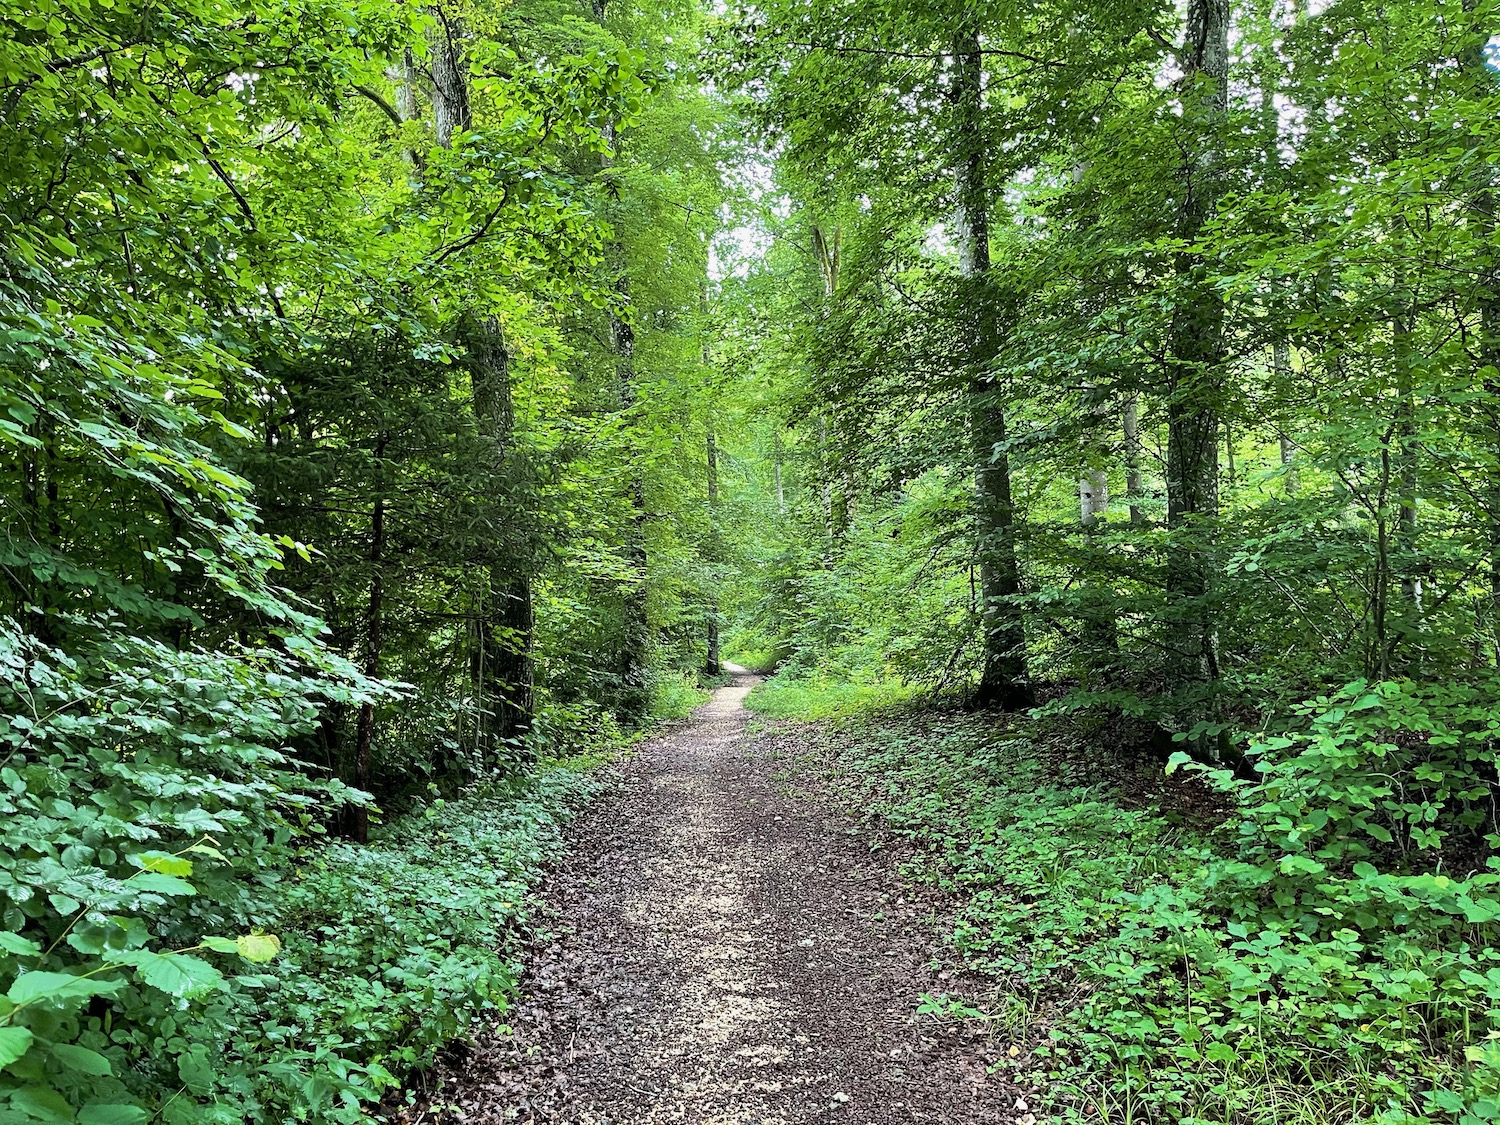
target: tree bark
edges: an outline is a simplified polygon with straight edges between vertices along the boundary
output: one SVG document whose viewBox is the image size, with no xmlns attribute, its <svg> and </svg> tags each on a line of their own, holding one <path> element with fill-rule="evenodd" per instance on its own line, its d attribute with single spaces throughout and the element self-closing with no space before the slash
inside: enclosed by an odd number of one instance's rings
<svg viewBox="0 0 1500 1125">
<path fill-rule="evenodd" d="M 719 524 L 718 450 L 715 430 L 710 422 L 706 434 L 706 459 L 709 526 L 709 563 L 712 568 L 720 561 L 721 534 Z M 712 589 L 708 600 L 707 615 L 705 672 L 710 676 L 718 676 L 722 670 L 719 625 L 719 609 L 717 589 Z M 711 575 L 711 582 L 717 583 L 717 573 Z"/>
<path fill-rule="evenodd" d="M 976 537 L 982 640 L 982 669 L 974 700 L 978 705 L 1015 709 L 1029 706 L 1033 699 L 1027 673 L 1025 630 L 1021 610 L 1016 600 L 1020 586 L 1004 404 L 988 369 L 999 350 L 999 327 L 992 296 L 985 285 L 991 266 L 988 225 L 989 196 L 985 180 L 986 151 L 982 120 L 983 96 L 982 54 L 978 34 L 966 29 L 955 36 L 952 96 L 955 103 L 957 126 L 955 153 L 957 200 L 955 230 L 967 307 L 974 320 L 966 358 L 969 371 L 969 406 L 974 474 Z"/>
<path fill-rule="evenodd" d="M 430 8 L 436 19 L 431 35 L 431 74 L 434 90 L 434 127 L 437 143 L 444 148 L 451 148 L 454 135 L 472 129 L 473 123 L 468 80 L 468 66 L 463 49 L 463 26 L 460 18 L 447 12 L 442 6 Z"/>
<path fill-rule="evenodd" d="M 1175 639 L 1168 664 L 1169 679 L 1179 682 L 1217 678 L 1216 640 L 1210 601 L 1214 568 L 1214 527 L 1218 510 L 1218 435 L 1224 311 L 1222 298 L 1203 276 L 1204 265 L 1197 253 L 1187 249 L 1175 261 L 1179 295 L 1170 330 L 1167 477 L 1167 526 L 1174 535 L 1168 548 L 1166 586 Z M 1183 123 L 1188 131 L 1177 234 L 1189 242 L 1196 240 L 1219 200 L 1223 137 L 1227 114 L 1229 0 L 1189 0 L 1185 47 L 1178 57 L 1184 70 Z"/>
<path fill-rule="evenodd" d="M 482 761 L 495 766 L 524 758 L 523 739 L 531 727 L 534 705 L 534 615 L 530 575 L 524 560 L 505 559 L 492 550 L 486 573 L 486 587 L 478 619 L 476 685 L 480 711 L 478 747 Z M 499 321 L 492 317 L 477 322 L 467 317 L 460 321 L 459 336 L 465 349 L 476 422 L 489 443 L 488 466 L 495 482 L 503 475 L 514 439 L 514 411 L 509 358 Z"/>
<path fill-rule="evenodd" d="M 773 465 L 776 506 L 778 515 L 785 515 L 786 505 L 783 478 L 783 463 L 782 446 L 779 431 L 774 431 L 772 436 L 773 444 Z"/>
<path fill-rule="evenodd" d="M 1139 502 L 1144 492 L 1140 464 L 1141 456 L 1137 397 L 1132 393 L 1125 401 L 1122 413 L 1122 427 L 1124 443 L 1124 458 L 1126 493 L 1130 523 L 1135 526 L 1144 522 L 1144 512 Z"/>
</svg>

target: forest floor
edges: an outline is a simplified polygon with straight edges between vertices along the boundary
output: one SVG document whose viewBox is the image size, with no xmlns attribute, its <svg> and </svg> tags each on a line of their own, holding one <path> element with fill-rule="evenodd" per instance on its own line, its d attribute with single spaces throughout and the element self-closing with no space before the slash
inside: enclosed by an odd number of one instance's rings
<svg viewBox="0 0 1500 1125">
<path fill-rule="evenodd" d="M 988 1062 L 1008 1050 L 971 1023 L 917 1013 L 922 995 L 954 991 L 957 970 L 946 967 L 935 924 L 942 905 L 904 888 L 891 851 L 873 848 L 820 777 L 805 736 L 794 727 L 752 724 L 742 702 L 758 679 L 740 672 L 693 716 L 614 766 L 614 783 L 574 827 L 570 855 L 554 873 L 545 892 L 548 932 L 528 951 L 520 996 L 499 1027 L 441 1066 L 421 1107 L 400 1118 L 413 1125 L 443 1122 L 604 1125 L 801 1125 L 816 1122 L 880 1125 L 899 1122 L 1034 1125 L 1025 1094 L 990 1072 Z"/>
</svg>

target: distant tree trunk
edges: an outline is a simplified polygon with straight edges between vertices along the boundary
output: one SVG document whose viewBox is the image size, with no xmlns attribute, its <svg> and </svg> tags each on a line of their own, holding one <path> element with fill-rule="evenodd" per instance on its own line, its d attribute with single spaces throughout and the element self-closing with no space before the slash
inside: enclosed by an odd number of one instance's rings
<svg viewBox="0 0 1500 1125">
<path fill-rule="evenodd" d="M 778 515 L 784 515 L 786 511 L 786 505 L 783 478 L 783 454 L 779 431 L 773 431 L 773 464 L 776 505 Z"/>
<path fill-rule="evenodd" d="M 719 566 L 723 560 L 723 541 L 719 509 L 719 456 L 716 429 L 711 415 L 706 427 L 705 446 L 706 487 L 708 506 L 709 533 L 706 560 L 710 569 L 707 603 L 705 674 L 718 677 L 722 670 L 720 631 Z M 706 378 L 710 380 L 714 369 L 709 333 L 710 324 L 707 275 L 705 261 L 705 276 L 700 288 L 700 356 Z"/>
<path fill-rule="evenodd" d="M 501 558 L 492 547 L 478 624 L 476 677 L 480 710 L 478 747 L 483 762 L 500 765 L 507 746 L 515 753 L 532 724 L 534 700 L 534 614 L 530 577 L 524 560 Z M 458 335 L 465 349 L 476 421 L 489 443 L 490 468 L 497 481 L 504 472 L 514 438 L 514 411 L 509 357 L 499 321 L 492 317 L 477 321 L 466 317 L 460 321 Z"/>
<path fill-rule="evenodd" d="M 1292 439 L 1286 434 L 1282 434 L 1279 439 L 1280 460 L 1283 467 L 1284 488 L 1288 497 L 1295 497 L 1300 489 L 1300 472 L 1295 460 L 1296 447 Z M 1278 386 L 1283 386 L 1290 381 L 1290 350 L 1287 341 L 1279 337 L 1273 344 L 1273 375 Z"/>
<path fill-rule="evenodd" d="M 403 50 L 401 65 L 390 75 L 397 86 L 395 107 L 398 115 L 403 122 L 416 121 L 419 115 L 416 79 L 415 57 L 412 48 L 408 47 Z M 412 146 L 404 149 L 404 157 L 409 167 L 419 174 L 424 170 L 425 164 L 424 154 Z"/>
<path fill-rule="evenodd" d="M 822 561 L 824 569 L 830 571 L 834 568 L 837 540 L 837 534 L 835 522 L 831 456 L 828 425 L 826 418 L 820 416 L 818 422 L 818 468 L 820 480 L 821 509 L 824 526 Z"/>
<path fill-rule="evenodd" d="M 1080 479 L 1078 485 L 1082 527 L 1091 528 L 1097 525 L 1107 512 L 1109 501 L 1107 472 L 1102 469 L 1090 469 Z"/>
<path fill-rule="evenodd" d="M 371 573 L 366 615 L 366 652 L 362 672 L 371 679 L 379 678 L 383 652 L 383 574 L 385 547 L 386 499 L 382 490 L 376 497 L 371 516 L 369 557 Z M 361 704 L 357 718 L 354 757 L 353 783 L 356 788 L 369 792 L 372 778 L 372 751 L 375 720 L 374 703 L 367 701 Z M 347 810 L 346 834 L 358 843 L 369 842 L 369 813 L 365 807 L 351 806 Z M 383 434 L 376 444 L 375 455 L 377 464 L 383 461 L 387 438 Z"/>
<path fill-rule="evenodd" d="M 622 631 L 617 667 L 622 681 L 622 707 L 629 715 L 644 715 L 650 696 L 650 628 L 648 610 L 648 555 L 646 545 L 645 479 L 638 459 L 633 458 L 634 465 L 629 486 L 631 518 L 626 538 L 626 558 L 634 578 L 624 592 Z M 635 376 L 635 333 L 624 312 L 630 302 L 630 281 L 623 243 L 616 239 L 606 251 L 615 277 L 614 289 L 618 299 L 608 312 L 610 341 L 615 360 L 619 405 L 624 412 L 631 412 L 639 399 Z M 594 19 L 603 28 L 607 14 L 607 0 L 591 0 Z M 614 120 L 605 121 L 602 131 L 607 146 L 615 148 L 617 129 Z M 601 174 L 611 166 L 611 157 L 603 154 L 600 159 Z"/>
<path fill-rule="evenodd" d="M 1405 310 L 1392 319 L 1392 329 L 1396 390 L 1396 465 L 1398 512 L 1396 542 L 1402 596 L 1411 616 L 1412 624 L 1417 628 L 1422 614 L 1423 585 L 1420 566 L 1417 562 L 1418 524 L 1418 474 L 1415 391 L 1413 384 L 1410 330 L 1407 315 Z M 1405 304 L 1411 299 L 1405 292 L 1404 275 L 1398 270 L 1397 278 L 1398 300 Z"/>
<path fill-rule="evenodd" d="M 973 30 L 963 30 L 955 38 L 952 94 L 958 113 L 958 133 L 955 148 L 957 210 L 954 224 L 962 275 L 974 321 L 968 343 L 969 405 L 974 473 L 976 536 L 982 640 L 982 669 L 975 700 L 979 705 L 1015 709 L 1029 706 L 1033 698 L 1027 674 L 1025 626 L 1016 598 L 1021 588 L 1017 558 L 1004 403 L 988 369 L 999 350 L 997 315 L 985 283 L 991 267 L 988 225 L 989 196 L 986 181 L 986 146 L 983 131 L 983 67 L 979 37 Z"/>
<path fill-rule="evenodd" d="M 1224 309 L 1221 295 L 1201 277 L 1205 265 L 1197 253 L 1186 249 L 1174 261 L 1180 294 L 1170 330 L 1169 393 L 1167 403 L 1167 526 L 1174 535 L 1167 552 L 1166 581 L 1174 640 L 1168 673 L 1175 682 L 1217 678 L 1216 640 L 1210 598 L 1214 565 L 1213 536 L 1218 507 L 1218 440 Z M 1190 133 L 1182 175 L 1176 234 L 1187 241 L 1196 240 L 1221 196 L 1221 156 L 1227 111 L 1229 0 L 1188 0 L 1186 45 L 1178 57 L 1183 69 L 1183 125 Z"/>
<path fill-rule="evenodd" d="M 1138 400 L 1134 393 L 1125 399 L 1122 414 L 1126 492 L 1130 524 L 1139 525 L 1144 521 L 1144 514 L 1140 504 L 1143 488 L 1140 464 L 1141 456 L 1141 445 L 1139 433 Z"/>
<path fill-rule="evenodd" d="M 1113 603 L 1113 592 L 1107 579 L 1088 591 L 1090 596 L 1097 599 L 1097 604 L 1087 607 L 1085 620 L 1088 637 L 1094 651 L 1090 654 L 1095 664 L 1107 664 L 1113 660 L 1118 648 L 1118 631 Z M 1085 540 L 1089 540 L 1104 528 L 1109 504 L 1108 473 L 1103 469 L 1089 469 L 1079 480 L 1080 523 Z"/>
<path fill-rule="evenodd" d="M 719 524 L 718 449 L 715 430 L 710 422 L 706 435 L 707 494 L 708 499 L 710 548 L 708 561 L 712 565 L 719 562 L 721 534 Z M 707 644 L 705 671 L 709 676 L 718 676 L 722 670 L 720 647 L 718 591 L 713 588 L 708 599 L 707 614 Z M 718 574 L 713 574 L 710 580 L 716 583 Z"/>
<path fill-rule="evenodd" d="M 832 450 L 826 416 L 819 416 L 819 467 L 825 528 L 824 567 L 829 570 L 833 568 L 848 527 L 848 490 Z M 842 251 L 842 229 L 836 226 L 830 233 L 815 224 L 812 234 L 813 245 L 823 283 L 824 294 L 823 317 L 829 317 L 838 291 Z M 836 479 L 841 485 L 836 489 Z"/>
<path fill-rule="evenodd" d="M 1477 298 L 1479 316 L 1478 365 L 1487 373 L 1485 380 L 1491 428 L 1489 437 L 1492 455 L 1500 459 L 1500 259 L 1500 253 L 1495 249 L 1500 231 L 1497 215 L 1495 173 L 1493 161 L 1479 161 L 1475 166 L 1481 178 L 1472 203 L 1473 223 L 1488 254 L 1480 265 Z M 1493 473 L 1487 492 L 1489 553 L 1489 632 L 1496 660 L 1500 664 L 1500 473 Z M 1494 97 L 1498 76 L 1484 54 L 1492 35 L 1491 28 L 1471 28 L 1459 60 L 1478 98 Z M 1477 0 L 1465 0 L 1464 11 L 1472 13 Z"/>
<path fill-rule="evenodd" d="M 1264 180 L 1273 183 L 1273 173 L 1281 171 L 1281 145 L 1280 112 L 1276 104 L 1279 87 L 1276 51 L 1263 47 L 1259 79 L 1261 105 L 1263 157 L 1265 165 Z M 1278 393 L 1290 385 L 1291 377 L 1289 340 L 1278 325 L 1272 344 L 1272 366 L 1273 382 Z M 1283 467 L 1283 486 L 1287 497 L 1296 497 L 1300 484 L 1298 469 L 1294 464 L 1295 444 L 1290 435 L 1284 433 L 1279 436 L 1280 461 Z M 1275 0 L 1266 0 L 1261 15 L 1268 27 L 1275 26 Z M 1298 0 L 1294 5 L 1294 24 L 1305 15 L 1305 4 Z"/>
</svg>

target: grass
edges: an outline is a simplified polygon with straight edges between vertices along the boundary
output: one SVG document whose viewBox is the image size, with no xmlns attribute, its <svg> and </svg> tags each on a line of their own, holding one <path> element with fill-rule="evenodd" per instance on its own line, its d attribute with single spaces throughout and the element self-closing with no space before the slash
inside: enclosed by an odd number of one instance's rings
<svg viewBox="0 0 1500 1125">
<path fill-rule="evenodd" d="M 699 676 L 691 673 L 676 671 L 660 673 L 654 683 L 649 716 L 652 721 L 668 721 L 684 719 L 710 698 L 711 688 L 703 685 Z"/>
<path fill-rule="evenodd" d="M 810 721 L 845 719 L 894 707 L 912 701 L 918 690 L 893 680 L 854 682 L 832 680 L 819 676 L 796 677 L 783 673 L 756 687 L 749 695 L 745 706 L 765 718 Z"/>
</svg>

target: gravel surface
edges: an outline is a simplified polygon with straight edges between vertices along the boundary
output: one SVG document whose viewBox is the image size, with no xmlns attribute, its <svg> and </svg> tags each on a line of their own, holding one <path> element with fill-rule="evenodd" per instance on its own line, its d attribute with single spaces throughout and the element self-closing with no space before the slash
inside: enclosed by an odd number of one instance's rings
<svg viewBox="0 0 1500 1125">
<path fill-rule="evenodd" d="M 570 857 L 549 880 L 546 897 L 554 914 L 550 941 L 536 945 L 527 960 L 522 996 L 499 1029 L 441 1068 L 426 1104 L 400 1118 L 412 1124 L 446 1122 L 605 1125 L 799 1125 L 816 1122 L 880 1125 L 897 1122 L 1034 1124 L 1023 1094 L 986 1066 L 1005 1051 L 977 1026 L 915 1014 L 922 993 L 954 990 L 939 966 L 929 908 L 908 902 L 884 852 L 872 852 L 806 766 L 805 746 L 794 731 L 750 732 L 742 702 L 757 679 L 741 673 L 689 722 L 647 744 L 618 767 L 618 782 L 576 825 Z"/>
</svg>

